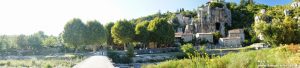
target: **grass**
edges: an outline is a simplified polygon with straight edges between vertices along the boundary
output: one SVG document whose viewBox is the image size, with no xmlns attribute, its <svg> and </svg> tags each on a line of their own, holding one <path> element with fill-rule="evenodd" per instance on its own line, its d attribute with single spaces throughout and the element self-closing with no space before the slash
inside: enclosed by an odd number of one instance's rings
<svg viewBox="0 0 300 68">
<path fill-rule="evenodd" d="M 270 65 L 266 67 L 280 67 L 279 65 L 290 66 L 300 64 L 300 45 L 296 45 L 290 44 L 292 45 L 287 45 L 275 48 L 261 50 L 240 52 L 236 53 L 230 53 L 222 57 L 216 56 L 212 58 L 204 57 L 192 57 L 191 59 L 171 60 L 163 62 L 160 63 L 156 65 L 152 64 L 148 65 L 144 65 L 141 67 L 146 68 L 250 68 L 265 67 L 267 66 L 265 65 Z"/>
<path fill-rule="evenodd" d="M 5 67 L 5 68 L 8 67 L 26 67 L 41 68 L 48 68 L 57 67 L 70 68 L 75 65 L 76 61 L 60 60 L 33 60 L 29 59 L 27 60 L 0 60 L 0 66 Z"/>
<path fill-rule="evenodd" d="M 60 57 L 61 58 L 57 57 L 52 57 L 50 58 L 46 56 L 42 58 L 30 59 L 12 59 L 0 60 L 0 68 L 70 68 L 78 63 L 84 59 L 84 57 L 77 57 L 77 55 L 67 54 L 66 54 L 64 58 Z"/>
</svg>

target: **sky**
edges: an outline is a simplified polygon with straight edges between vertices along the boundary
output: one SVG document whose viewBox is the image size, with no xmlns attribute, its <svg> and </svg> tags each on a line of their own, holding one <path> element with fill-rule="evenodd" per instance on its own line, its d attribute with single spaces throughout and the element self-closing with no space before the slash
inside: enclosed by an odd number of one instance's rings
<svg viewBox="0 0 300 68">
<path fill-rule="evenodd" d="M 109 22 L 114 22 L 121 19 L 132 19 L 156 13 L 159 11 L 164 12 L 169 11 L 173 12 L 178 9 L 183 8 L 187 10 L 192 10 L 201 5 L 205 3 L 210 0 L 0 0 L 0 35 L 6 34 L 7 35 L 15 35 L 22 34 L 29 35 L 39 31 L 44 31 L 48 35 L 52 35 L 56 36 L 63 31 L 64 25 L 70 20 L 74 18 L 80 18 L 84 22 L 90 21 L 92 20 L 96 20 L 100 22 L 104 25 Z M 254 0 L 258 3 L 265 4 L 273 6 L 274 5 L 278 5 L 287 4 L 291 2 L 291 0 Z M 239 0 L 227 0 L 227 2 L 239 2 Z"/>
</svg>

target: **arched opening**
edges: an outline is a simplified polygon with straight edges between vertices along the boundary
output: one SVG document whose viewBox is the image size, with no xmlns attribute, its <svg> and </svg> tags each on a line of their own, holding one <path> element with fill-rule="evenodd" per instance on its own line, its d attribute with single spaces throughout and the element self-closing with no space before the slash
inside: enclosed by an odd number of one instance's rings
<svg viewBox="0 0 300 68">
<path fill-rule="evenodd" d="M 216 28 L 215 29 L 219 31 L 220 29 L 220 23 L 218 21 L 215 25 Z"/>
</svg>

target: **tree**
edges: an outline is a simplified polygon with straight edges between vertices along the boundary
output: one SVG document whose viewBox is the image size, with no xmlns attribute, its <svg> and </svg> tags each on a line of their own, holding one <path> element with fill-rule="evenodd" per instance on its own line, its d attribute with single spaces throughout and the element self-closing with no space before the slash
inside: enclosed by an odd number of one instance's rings
<svg viewBox="0 0 300 68">
<path fill-rule="evenodd" d="M 8 49 L 10 45 L 8 40 L 9 40 L 7 36 L 6 35 L 2 35 L 1 37 L 0 35 L 0 50 L 4 49 Z"/>
<path fill-rule="evenodd" d="M 264 39 L 262 40 L 268 43 L 276 45 L 283 44 L 300 43 L 300 41 L 297 39 L 300 38 L 300 31 L 299 33 L 300 28 L 298 28 L 299 23 L 296 23 L 292 18 L 287 16 L 283 22 L 281 22 L 281 21 L 277 19 L 273 19 L 271 23 L 267 23 L 263 21 L 259 22 L 258 22 L 253 26 L 255 31 L 257 35 L 261 34 L 262 35 Z"/>
<path fill-rule="evenodd" d="M 141 23 L 138 23 L 135 28 L 136 40 L 136 41 L 141 42 L 143 43 L 144 47 L 148 44 L 149 40 L 149 30 L 148 32 L 147 27 L 149 23 L 150 22 L 145 21 Z"/>
<path fill-rule="evenodd" d="M 29 45 L 31 49 L 36 51 L 42 48 L 42 41 L 47 37 L 44 33 L 43 31 L 38 31 L 40 32 L 35 33 L 32 35 L 28 36 L 27 42 L 28 40 L 28 45 Z"/>
<path fill-rule="evenodd" d="M 254 3 L 254 1 L 252 0 L 248 0 L 248 4 L 251 5 L 255 4 Z"/>
<path fill-rule="evenodd" d="M 246 1 L 244 0 L 240 0 L 240 6 L 245 6 L 246 5 Z"/>
<path fill-rule="evenodd" d="M 111 22 L 106 25 L 105 26 L 106 31 L 107 35 L 107 43 L 106 41 L 107 45 L 114 45 L 113 39 L 111 34 L 111 30 L 114 25 L 114 24 L 115 23 Z"/>
<path fill-rule="evenodd" d="M 223 37 L 222 36 L 220 32 L 214 32 L 213 35 L 213 41 L 216 45 L 217 42 L 218 44 L 219 38 Z"/>
<path fill-rule="evenodd" d="M 85 37 L 84 33 L 86 33 L 86 27 L 80 19 L 74 18 L 76 19 L 73 19 L 68 22 L 67 23 L 64 28 L 63 35 L 62 33 L 63 42 L 67 44 L 67 47 L 72 48 L 76 49 L 75 50 L 75 52 L 82 47 L 84 46 L 80 46 L 85 44 Z"/>
<path fill-rule="evenodd" d="M 47 37 L 44 41 L 43 39 L 42 44 L 44 47 L 55 47 L 59 45 L 59 41 L 57 37 L 53 36 L 51 36 Z"/>
<path fill-rule="evenodd" d="M 107 36 L 106 31 L 102 24 L 101 24 L 97 21 L 91 21 L 87 22 L 87 32 L 86 37 L 87 35 L 86 39 L 87 37 L 86 42 L 86 43 L 91 46 L 89 47 L 93 49 L 93 51 L 97 51 L 95 50 L 100 46 L 102 46 L 100 45 L 106 42 L 106 40 Z"/>
<path fill-rule="evenodd" d="M 196 52 L 197 54 L 198 52 L 193 46 L 193 44 L 189 43 L 187 44 L 185 44 L 180 47 L 181 51 L 187 55 L 188 55 L 189 58 L 194 57 L 192 56 L 196 56 Z"/>
<path fill-rule="evenodd" d="M 150 33 L 150 40 L 151 42 L 155 42 L 161 44 L 169 44 L 173 42 L 174 40 L 175 34 L 174 34 L 175 32 L 172 25 L 168 23 L 166 19 L 162 19 L 157 17 L 158 18 L 153 19 L 155 20 L 150 21 L 150 22 L 147 28 Z"/>
<path fill-rule="evenodd" d="M 117 21 L 115 25 L 113 26 L 111 31 L 112 37 L 114 41 L 114 43 L 120 44 L 124 44 L 124 49 L 126 49 L 126 44 L 128 44 L 133 41 L 134 33 L 135 35 L 134 31 L 134 27 L 133 26 L 129 21 L 125 20 L 119 20 L 121 21 Z"/>
<path fill-rule="evenodd" d="M 28 40 L 27 42 L 27 37 L 26 36 L 22 34 L 23 35 L 19 35 L 17 38 L 16 42 L 18 46 L 18 48 L 27 50 L 28 48 L 29 50 Z"/>
</svg>

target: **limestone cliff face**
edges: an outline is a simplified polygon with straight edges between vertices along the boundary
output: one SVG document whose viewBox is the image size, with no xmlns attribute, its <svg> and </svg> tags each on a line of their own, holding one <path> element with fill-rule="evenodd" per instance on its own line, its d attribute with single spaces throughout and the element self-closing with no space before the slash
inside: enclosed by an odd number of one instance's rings
<svg viewBox="0 0 300 68">
<path fill-rule="evenodd" d="M 231 12 L 227 7 L 224 2 L 220 2 L 218 3 L 223 5 L 222 7 L 218 7 L 210 6 L 210 2 L 208 2 L 206 6 L 201 6 L 203 7 L 198 8 L 198 18 L 199 22 L 196 27 L 196 32 L 201 33 L 218 32 L 220 32 L 224 37 L 225 35 L 225 30 L 224 32 L 225 26 L 226 25 L 231 26 Z"/>
<path fill-rule="evenodd" d="M 300 2 L 293 2 L 291 5 L 291 7 L 296 8 L 300 7 Z"/>
<path fill-rule="evenodd" d="M 190 17 L 186 17 L 180 14 L 177 14 L 176 16 L 181 27 L 185 26 L 185 28 L 180 28 L 176 30 L 178 31 L 183 31 L 185 34 L 187 30 L 187 33 L 205 33 L 220 32 L 223 37 L 225 37 L 225 26 L 231 26 L 231 12 L 227 7 L 225 3 L 226 2 L 221 1 L 217 1 L 217 2 L 212 1 L 210 2 L 209 2 L 204 6 L 198 8 L 197 13 L 197 18 Z M 211 7 L 211 3 L 217 4 Z"/>
</svg>

